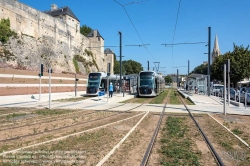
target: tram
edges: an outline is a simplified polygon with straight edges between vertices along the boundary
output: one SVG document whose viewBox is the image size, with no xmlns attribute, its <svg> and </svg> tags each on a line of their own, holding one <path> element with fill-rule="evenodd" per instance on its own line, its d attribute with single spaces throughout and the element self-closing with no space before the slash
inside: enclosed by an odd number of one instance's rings
<svg viewBox="0 0 250 166">
<path fill-rule="evenodd" d="M 120 88 L 119 84 L 120 80 L 120 76 L 118 75 L 112 75 L 108 76 L 107 73 L 103 72 L 91 72 L 90 74 L 89 72 L 88 78 L 86 90 L 86 95 L 89 96 L 97 96 L 98 94 L 98 92 L 102 91 L 106 92 L 107 90 L 107 85 L 108 85 L 112 82 L 114 90 L 113 88 L 114 93 L 115 92 L 118 92 Z M 122 81 L 121 90 L 123 93 L 123 91 L 127 93 L 137 93 L 137 82 L 138 74 L 130 74 L 132 75 L 128 75 L 121 77 L 123 78 Z M 107 80 L 108 78 L 108 82 Z"/>
<path fill-rule="evenodd" d="M 164 91 L 165 87 L 165 79 L 163 78 L 154 71 L 141 71 L 139 74 L 138 78 L 137 89 L 138 89 L 137 92 L 139 97 L 153 97 L 158 95 L 162 92 Z"/>
<path fill-rule="evenodd" d="M 107 91 L 107 79 L 109 79 L 109 81 L 108 86 L 110 82 L 112 82 L 115 86 L 120 78 L 120 77 L 115 75 L 111 75 L 108 77 L 107 78 L 107 73 L 103 72 L 90 72 L 88 76 L 88 80 L 87 84 L 86 93 L 87 96 L 97 96 L 99 91 Z M 116 88 L 114 85 L 114 90 L 115 92 Z"/>
</svg>

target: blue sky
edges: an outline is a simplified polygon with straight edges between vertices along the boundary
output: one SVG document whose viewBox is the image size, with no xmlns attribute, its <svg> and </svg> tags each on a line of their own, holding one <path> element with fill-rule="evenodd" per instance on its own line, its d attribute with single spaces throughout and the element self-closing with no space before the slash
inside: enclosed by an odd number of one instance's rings
<svg viewBox="0 0 250 166">
<path fill-rule="evenodd" d="M 85 24 L 93 29 L 97 29 L 105 40 L 105 46 L 119 46 L 119 38 L 118 31 L 122 31 L 122 52 L 123 60 L 133 60 L 141 63 L 145 70 L 147 70 L 147 61 L 150 61 L 150 70 L 158 64 L 153 62 L 160 62 L 158 71 L 161 71 L 164 75 L 169 74 L 176 74 L 178 68 L 180 74 L 187 74 L 188 70 L 188 59 L 190 62 L 190 72 L 197 66 L 208 60 L 207 54 L 208 50 L 205 43 L 201 44 L 185 45 L 177 45 L 173 47 L 166 47 L 161 44 L 207 42 L 208 40 L 208 27 L 211 27 L 211 53 L 213 48 L 216 33 L 218 36 L 220 50 L 222 54 L 233 50 L 233 44 L 247 46 L 250 44 L 250 0 L 157 0 L 76 0 L 72 1 L 62 0 L 45 0 L 41 1 L 27 0 L 19 0 L 19 1 L 36 9 L 42 11 L 49 10 L 52 4 L 56 4 L 58 7 L 69 6 L 81 22 L 81 26 Z M 110 47 L 114 52 L 119 57 L 119 47 Z M 125 46 L 128 45 L 141 45 L 148 44 L 146 48 L 137 46 Z"/>
</svg>

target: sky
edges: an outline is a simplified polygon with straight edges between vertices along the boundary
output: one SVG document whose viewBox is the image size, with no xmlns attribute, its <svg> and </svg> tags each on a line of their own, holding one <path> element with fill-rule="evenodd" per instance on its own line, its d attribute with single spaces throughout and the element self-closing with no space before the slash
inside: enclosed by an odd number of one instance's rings
<svg viewBox="0 0 250 166">
<path fill-rule="evenodd" d="M 59 7 L 68 6 L 80 21 L 81 26 L 86 25 L 100 32 L 105 41 L 104 48 L 110 48 L 117 56 L 118 61 L 120 57 L 119 43 L 120 41 L 119 30 L 122 34 L 122 60 L 131 60 L 136 61 L 142 64 L 144 70 L 148 70 L 148 60 L 150 70 L 157 70 L 165 75 L 170 74 L 176 74 L 178 69 L 179 74 L 188 74 L 188 60 L 190 63 L 190 72 L 205 61 L 208 61 L 208 47 L 206 46 L 208 42 L 208 27 L 211 27 L 211 54 L 213 49 L 215 37 L 217 35 L 221 54 L 231 51 L 233 51 L 233 44 L 246 47 L 250 44 L 250 0 L 76 0 L 72 1 L 66 0 L 45 0 L 41 1 L 31 0 L 18 0 L 22 3 L 41 11 L 50 10 L 51 4 L 55 4 Z M 176 44 L 179 43 L 199 43 L 197 44 L 181 44 L 166 47 L 164 44 Z"/>
</svg>

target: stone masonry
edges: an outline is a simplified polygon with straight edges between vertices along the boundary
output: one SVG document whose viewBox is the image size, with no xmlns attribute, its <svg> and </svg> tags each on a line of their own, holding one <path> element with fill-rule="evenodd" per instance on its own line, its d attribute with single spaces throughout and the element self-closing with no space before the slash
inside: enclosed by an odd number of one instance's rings
<svg viewBox="0 0 250 166">
<path fill-rule="evenodd" d="M 113 67 L 113 54 L 104 54 L 103 45 L 104 47 L 104 39 L 100 36 L 98 36 L 99 32 L 96 30 L 93 31 L 93 36 L 86 37 L 80 33 L 80 24 L 77 20 L 70 24 L 57 17 L 53 17 L 26 5 L 15 0 L 0 0 L 0 19 L 10 19 L 11 29 L 17 33 L 17 37 L 11 37 L 9 41 L 5 44 L 0 44 L 0 51 L 0 67 L 5 66 L 20 67 L 32 70 L 38 70 L 40 63 L 43 63 L 46 68 L 52 67 L 55 72 L 76 72 L 75 66 L 73 62 L 74 55 L 80 55 L 84 60 L 84 62 L 77 62 L 81 73 L 87 74 L 86 72 L 102 71 L 107 72 L 107 63 L 111 62 Z M 85 50 L 91 51 L 94 55 L 92 56 L 87 55 Z M 86 65 L 88 65 L 88 70 L 86 69 Z M 98 67 L 94 65 L 94 61 Z"/>
</svg>

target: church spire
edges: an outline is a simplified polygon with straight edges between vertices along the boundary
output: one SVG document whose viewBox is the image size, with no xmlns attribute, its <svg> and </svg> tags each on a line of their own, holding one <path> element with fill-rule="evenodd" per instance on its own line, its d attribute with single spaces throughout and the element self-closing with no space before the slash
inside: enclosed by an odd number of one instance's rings
<svg viewBox="0 0 250 166">
<path fill-rule="evenodd" d="M 213 52 L 212 53 L 212 63 L 213 63 L 216 57 L 220 55 L 220 51 L 219 47 L 217 33 L 215 37 Z"/>
</svg>

